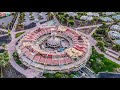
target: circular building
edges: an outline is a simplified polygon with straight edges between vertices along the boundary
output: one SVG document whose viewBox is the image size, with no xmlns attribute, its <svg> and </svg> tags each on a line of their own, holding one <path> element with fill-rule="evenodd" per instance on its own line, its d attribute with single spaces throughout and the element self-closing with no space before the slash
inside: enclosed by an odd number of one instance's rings
<svg viewBox="0 0 120 90">
<path fill-rule="evenodd" d="M 63 26 L 50 26 L 48 27 L 40 27 L 37 29 L 32 31 L 25 36 L 19 41 L 17 46 L 16 48 L 18 53 L 20 57 L 20 59 L 23 63 L 31 68 L 32 68 L 36 69 L 40 71 L 57 72 L 65 72 L 74 71 L 78 70 L 85 65 L 90 56 L 91 52 L 91 47 L 89 42 L 87 38 L 82 33 L 78 33 L 78 32 L 70 28 Z"/>
</svg>

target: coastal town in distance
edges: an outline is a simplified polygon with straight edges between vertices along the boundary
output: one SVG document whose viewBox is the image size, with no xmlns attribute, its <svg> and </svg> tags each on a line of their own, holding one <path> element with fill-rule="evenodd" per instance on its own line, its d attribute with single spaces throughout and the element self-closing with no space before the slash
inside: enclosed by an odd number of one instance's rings
<svg viewBox="0 0 120 90">
<path fill-rule="evenodd" d="M 120 12 L 0 12 L 0 78 L 120 78 Z"/>
</svg>

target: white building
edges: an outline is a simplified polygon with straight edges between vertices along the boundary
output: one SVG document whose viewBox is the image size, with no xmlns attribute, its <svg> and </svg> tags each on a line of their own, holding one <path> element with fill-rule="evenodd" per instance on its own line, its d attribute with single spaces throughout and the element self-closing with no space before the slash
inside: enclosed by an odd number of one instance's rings
<svg viewBox="0 0 120 90">
<path fill-rule="evenodd" d="M 120 39 L 120 33 L 116 31 L 109 31 L 108 34 L 111 38 L 116 39 Z"/>
<path fill-rule="evenodd" d="M 85 20 L 89 21 L 93 20 L 93 17 L 89 16 L 81 16 L 80 18 L 81 20 Z"/>
<path fill-rule="evenodd" d="M 107 12 L 104 14 L 108 16 L 116 14 L 115 12 Z"/>
<path fill-rule="evenodd" d="M 110 28 L 111 30 L 120 31 L 120 25 L 112 25 Z"/>
<path fill-rule="evenodd" d="M 114 20 L 109 17 L 101 17 L 100 19 L 103 21 L 108 22 L 112 22 Z"/>
<path fill-rule="evenodd" d="M 87 16 L 90 16 L 99 17 L 99 14 L 97 13 L 89 12 L 88 11 Z"/>
<path fill-rule="evenodd" d="M 74 16 L 72 17 L 77 16 L 77 13 L 73 12 L 72 12 L 68 12 L 66 13 L 70 16 Z"/>
<path fill-rule="evenodd" d="M 120 20 L 120 15 L 115 15 L 111 17 L 115 19 L 117 20 Z"/>
</svg>

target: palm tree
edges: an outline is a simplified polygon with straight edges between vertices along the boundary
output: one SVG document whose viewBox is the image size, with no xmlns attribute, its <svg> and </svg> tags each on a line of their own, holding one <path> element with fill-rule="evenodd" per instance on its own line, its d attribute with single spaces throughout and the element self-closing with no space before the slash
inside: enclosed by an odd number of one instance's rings
<svg viewBox="0 0 120 90">
<path fill-rule="evenodd" d="M 11 37 L 11 30 L 9 28 L 7 33 L 9 37 L 10 35 Z"/>
<path fill-rule="evenodd" d="M 82 26 L 82 21 L 80 19 L 80 26 Z"/>
<path fill-rule="evenodd" d="M 6 48 L 6 44 L 4 43 L 3 42 L 2 46 L 5 51 Z"/>
<path fill-rule="evenodd" d="M 4 24 L 4 22 L 2 22 L 2 26 L 5 30 L 6 28 Z"/>
<path fill-rule="evenodd" d="M 98 17 L 94 17 L 93 21 L 94 23 L 95 25 L 97 21 L 98 23 Z"/>
<path fill-rule="evenodd" d="M 7 34 L 10 40 L 11 33 L 11 30 L 9 28 Z"/>
<path fill-rule="evenodd" d="M 69 25 L 72 27 L 73 27 L 75 23 L 74 20 L 68 20 Z"/>
<path fill-rule="evenodd" d="M 9 23 L 10 27 L 11 27 L 13 23 L 11 22 Z"/>
<path fill-rule="evenodd" d="M 4 52 L 0 54 L 0 61 L 1 73 L 1 79 L 3 76 L 3 68 L 4 68 L 8 65 L 9 61 L 9 56 L 7 51 L 4 51 Z"/>
<path fill-rule="evenodd" d="M 53 14 L 50 12 L 48 12 L 48 20 L 54 19 L 53 18 Z"/>
</svg>

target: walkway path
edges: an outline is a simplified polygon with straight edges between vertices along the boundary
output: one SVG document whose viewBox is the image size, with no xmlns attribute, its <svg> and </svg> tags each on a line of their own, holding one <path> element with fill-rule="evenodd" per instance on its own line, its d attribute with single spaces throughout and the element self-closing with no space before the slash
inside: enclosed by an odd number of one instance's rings
<svg viewBox="0 0 120 90">
<path fill-rule="evenodd" d="M 5 35 L 0 35 L 0 37 L 7 36 L 9 34 L 3 34 Z"/>
<path fill-rule="evenodd" d="M 0 27 L 0 31 L 8 32 L 8 30 L 1 28 Z"/>
</svg>

